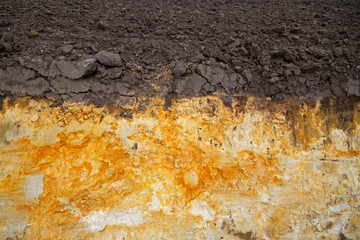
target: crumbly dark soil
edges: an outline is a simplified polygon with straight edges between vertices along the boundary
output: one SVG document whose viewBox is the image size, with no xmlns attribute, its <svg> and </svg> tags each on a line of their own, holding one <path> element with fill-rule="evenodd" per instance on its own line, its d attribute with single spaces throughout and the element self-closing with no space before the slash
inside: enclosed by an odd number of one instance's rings
<svg viewBox="0 0 360 240">
<path fill-rule="evenodd" d="M 360 3 L 356 0 L 322 0 L 316 1 L 300 0 L 225 0 L 191 1 L 139 0 L 135 1 L 101 0 L 1 0 L 0 5 L 0 94 L 42 96 L 59 100 L 90 100 L 104 103 L 122 97 L 152 96 L 171 97 L 203 96 L 219 93 L 234 95 L 269 97 L 276 99 L 295 97 L 302 99 L 325 97 L 347 97 L 360 95 Z"/>
</svg>

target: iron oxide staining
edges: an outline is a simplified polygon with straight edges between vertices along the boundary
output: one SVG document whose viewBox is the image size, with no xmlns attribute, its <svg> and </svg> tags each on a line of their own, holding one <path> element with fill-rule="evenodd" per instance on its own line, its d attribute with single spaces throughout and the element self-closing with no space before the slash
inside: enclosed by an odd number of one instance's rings
<svg viewBox="0 0 360 240">
<path fill-rule="evenodd" d="M 162 99 L 145 99 L 137 101 L 130 110 L 114 104 L 103 108 L 90 105 L 68 102 L 56 105 L 52 101 L 27 98 L 5 99 L 0 117 L 1 129 L 0 167 L 4 172 L 0 179 L 5 209 L 11 215 L 0 220 L 3 227 L 16 220 L 19 224 L 16 233 L 3 230 L 1 237 L 25 236 L 29 239 L 44 238 L 66 238 L 73 237 L 98 238 L 113 235 L 132 234 L 139 238 L 165 236 L 173 240 L 185 235 L 197 236 L 194 227 L 207 237 L 245 239 L 268 237 L 275 239 L 299 237 L 336 237 L 342 234 L 350 239 L 358 234 L 355 226 L 359 219 L 356 207 L 356 177 L 359 170 L 359 103 L 355 101 L 343 103 L 338 99 L 300 104 L 296 101 L 278 101 L 242 97 L 228 99 L 221 96 L 189 99 L 174 99 L 166 111 Z M 29 187 L 22 187 L 26 179 L 39 180 L 41 175 L 41 182 L 34 192 Z M 337 116 L 351 116 L 336 120 L 327 115 L 335 109 L 343 109 Z M 178 230 L 172 234 L 163 230 L 175 224 Z M 131 114 L 131 118 L 121 115 L 123 111 Z M 16 123 L 8 125 L 14 119 L 19 119 Z M 148 233 L 149 225 L 154 231 Z"/>
</svg>

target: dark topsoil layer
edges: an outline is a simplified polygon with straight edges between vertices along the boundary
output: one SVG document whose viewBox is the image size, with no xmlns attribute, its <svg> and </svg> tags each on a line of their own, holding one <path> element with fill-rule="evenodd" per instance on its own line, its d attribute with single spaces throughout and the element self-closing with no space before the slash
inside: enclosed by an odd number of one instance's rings
<svg viewBox="0 0 360 240">
<path fill-rule="evenodd" d="M 302 99 L 334 96 L 344 98 L 360 95 L 360 3 L 356 0 L 321 0 L 317 1 L 303 0 L 208 0 L 190 1 L 142 0 L 130 1 L 108 0 L 0 0 L 0 94 L 18 96 L 44 96 L 58 100 L 88 100 L 101 104 L 120 98 L 139 96 L 180 97 L 212 95 L 221 92 L 234 95 L 269 97 L 276 99 L 291 97 Z"/>
</svg>

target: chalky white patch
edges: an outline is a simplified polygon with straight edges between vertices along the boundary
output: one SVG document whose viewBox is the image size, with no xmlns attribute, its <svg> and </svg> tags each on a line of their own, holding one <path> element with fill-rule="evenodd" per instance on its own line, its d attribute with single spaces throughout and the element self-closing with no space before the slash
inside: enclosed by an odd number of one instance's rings
<svg viewBox="0 0 360 240">
<path fill-rule="evenodd" d="M 81 220 L 87 223 L 87 232 L 97 232 L 102 230 L 108 225 L 116 225 L 135 226 L 139 225 L 145 221 L 142 218 L 142 210 L 135 208 L 131 208 L 133 209 L 118 211 L 98 211 L 92 212 Z"/>
</svg>

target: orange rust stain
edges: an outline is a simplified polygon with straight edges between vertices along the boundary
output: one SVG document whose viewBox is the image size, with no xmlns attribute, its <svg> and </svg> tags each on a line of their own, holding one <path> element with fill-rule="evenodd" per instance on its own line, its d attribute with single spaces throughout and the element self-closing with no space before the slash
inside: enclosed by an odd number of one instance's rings
<svg viewBox="0 0 360 240">
<path fill-rule="evenodd" d="M 188 111 L 189 116 L 163 110 L 162 107 L 154 108 L 144 113 L 136 113 L 134 119 L 126 121 L 130 125 L 141 118 L 148 119 L 137 123 L 133 134 L 126 138 L 134 144 L 130 150 L 114 131 L 121 130 L 121 125 L 117 124 L 115 114 L 106 114 L 115 122 L 110 122 L 108 130 L 102 130 L 101 134 L 94 134 L 91 130 L 101 128 L 101 112 L 92 107 L 82 108 L 68 108 L 66 112 L 49 120 L 51 122 L 61 121 L 65 126 L 72 121 L 86 122 L 90 120 L 93 125 L 93 129 L 63 131 L 57 135 L 58 140 L 55 144 L 38 146 L 25 137 L 11 143 L 11 147 L 22 153 L 17 164 L 0 182 L 1 195 L 8 195 L 14 193 L 21 195 L 19 180 L 25 176 L 40 173 L 44 174 L 44 184 L 43 193 L 31 204 L 20 199 L 16 210 L 29 212 L 29 222 L 28 239 L 47 239 L 86 238 L 93 235 L 85 232 L 86 225 L 79 220 L 94 211 L 140 206 L 146 207 L 154 194 L 149 190 L 160 178 L 171 181 L 164 188 L 174 191 L 158 190 L 159 193 L 170 194 L 169 198 L 163 199 L 161 203 L 184 209 L 187 203 L 203 193 L 222 190 L 227 191 L 233 190 L 246 192 L 247 196 L 258 196 L 258 189 L 285 184 L 282 170 L 278 167 L 279 154 L 289 157 L 295 157 L 297 153 L 305 152 L 319 140 L 323 122 L 319 119 L 314 106 L 300 107 L 292 112 L 292 118 L 283 121 L 292 121 L 293 125 L 285 122 L 275 131 L 270 122 L 275 121 L 273 116 L 267 117 L 265 122 L 253 124 L 251 134 L 253 144 L 261 146 L 267 138 L 269 149 L 266 154 L 246 149 L 237 149 L 235 156 L 226 150 L 220 149 L 226 140 L 226 127 L 243 123 L 245 112 L 238 119 L 236 114 L 224 107 L 221 102 L 212 100 L 211 104 L 207 105 L 200 112 L 204 115 L 200 115 L 192 108 L 179 111 Z M 280 233 L 286 231 L 289 216 L 285 210 L 278 209 L 272 213 L 271 219 L 265 230 L 276 239 L 280 238 Z M 335 156 L 359 157 L 358 149 L 349 149 L 348 152 L 337 152 Z M 167 219 L 162 211 L 153 213 L 152 217 L 159 219 Z M 202 129 L 201 140 L 193 130 L 197 127 Z M 299 163 L 300 172 L 307 171 L 308 165 Z M 11 151 L 0 150 L 0 154 L 11 155 Z M 104 231 L 115 228 L 109 225 Z M 293 142 L 287 136 L 290 131 Z M 220 112 L 220 116 L 214 110 L 213 106 Z M 188 125 L 181 125 L 187 121 L 192 123 Z M 154 105 L 162 104 L 156 101 Z M 150 121 L 149 127 L 145 121 Z M 170 212 L 176 212 L 174 207 Z"/>
<path fill-rule="evenodd" d="M 73 224 L 78 224 L 79 218 L 77 215 L 86 216 L 89 212 L 103 209 L 105 206 L 109 207 L 114 206 L 121 201 L 124 196 L 139 189 L 139 185 L 130 180 L 133 176 L 132 170 L 128 168 L 129 162 L 129 157 L 126 153 L 119 140 L 116 145 L 103 141 L 103 137 L 94 137 L 86 136 L 80 145 L 74 145 L 69 143 L 69 137 L 65 134 L 59 134 L 60 141 L 53 146 L 43 146 L 39 147 L 35 146 L 28 152 L 27 159 L 33 162 L 33 166 L 32 171 L 45 173 L 43 194 L 39 198 L 39 204 L 33 205 L 31 209 L 30 220 L 42 229 L 34 229 L 38 237 L 45 238 L 60 238 L 67 228 L 71 228 Z M 114 189 L 111 184 L 125 179 L 132 188 Z M 59 200 L 59 198 L 67 198 L 70 205 L 76 206 L 76 210 L 77 214 L 71 213 Z M 93 171 L 93 166 L 91 162 L 86 160 L 95 161 L 99 166 L 96 171 Z M 61 229 L 53 231 L 54 224 Z M 74 133 L 70 133 L 70 138 L 74 138 Z M 29 147 L 32 143 L 27 143 Z M 48 236 L 51 233 L 55 235 Z"/>
<path fill-rule="evenodd" d="M 132 163 L 134 158 L 123 145 L 120 139 L 110 132 L 105 132 L 100 136 L 93 136 L 85 131 L 62 133 L 58 134 L 59 141 L 53 145 L 35 146 L 28 140 L 24 139 L 16 143 L 27 148 L 26 160 L 31 162 L 31 167 L 23 170 L 25 175 L 40 172 L 45 174 L 43 194 L 38 198 L 39 203 L 29 207 L 30 213 L 30 220 L 34 225 L 32 232 L 43 239 L 58 238 L 66 234 L 66 230 L 77 224 L 81 216 L 85 216 L 91 212 L 114 207 L 129 195 L 138 192 L 152 183 L 137 177 Z M 155 111 L 160 123 L 149 133 L 146 125 L 138 125 L 135 134 L 127 138 L 135 143 L 145 143 L 142 148 L 137 149 L 141 162 L 137 169 L 142 170 L 144 174 L 153 174 L 162 169 L 169 179 L 174 179 L 180 188 L 183 195 L 174 198 L 173 205 L 177 198 L 183 198 L 189 201 L 203 192 L 208 190 L 231 189 L 238 189 L 239 185 L 253 185 L 262 186 L 266 184 L 277 184 L 282 181 L 276 176 L 282 174 L 276 169 L 276 158 L 267 158 L 245 150 L 238 153 L 238 157 L 232 158 L 230 162 L 221 162 L 221 155 L 216 147 L 199 142 L 190 132 L 185 132 L 176 122 L 177 118 L 162 110 Z M 202 125 L 207 136 L 220 138 L 223 142 L 224 132 L 203 120 Z M 160 131 L 162 140 L 157 140 L 155 130 Z M 121 181 L 121 188 L 116 188 L 111 185 Z M 62 197 L 66 199 L 67 204 L 61 202 Z M 75 145 L 73 141 L 81 139 Z M 142 203 L 140 194 L 138 203 Z M 249 194 L 255 194 L 251 189 Z M 58 226 L 54 232 L 54 225 Z M 145 200 L 150 198 L 144 196 Z"/>
<path fill-rule="evenodd" d="M 346 158 L 353 157 L 358 157 L 360 154 L 359 152 L 354 150 L 351 148 L 346 152 L 338 150 L 335 151 L 334 156 L 335 157 L 339 158 L 342 157 L 348 157 Z"/>
</svg>

